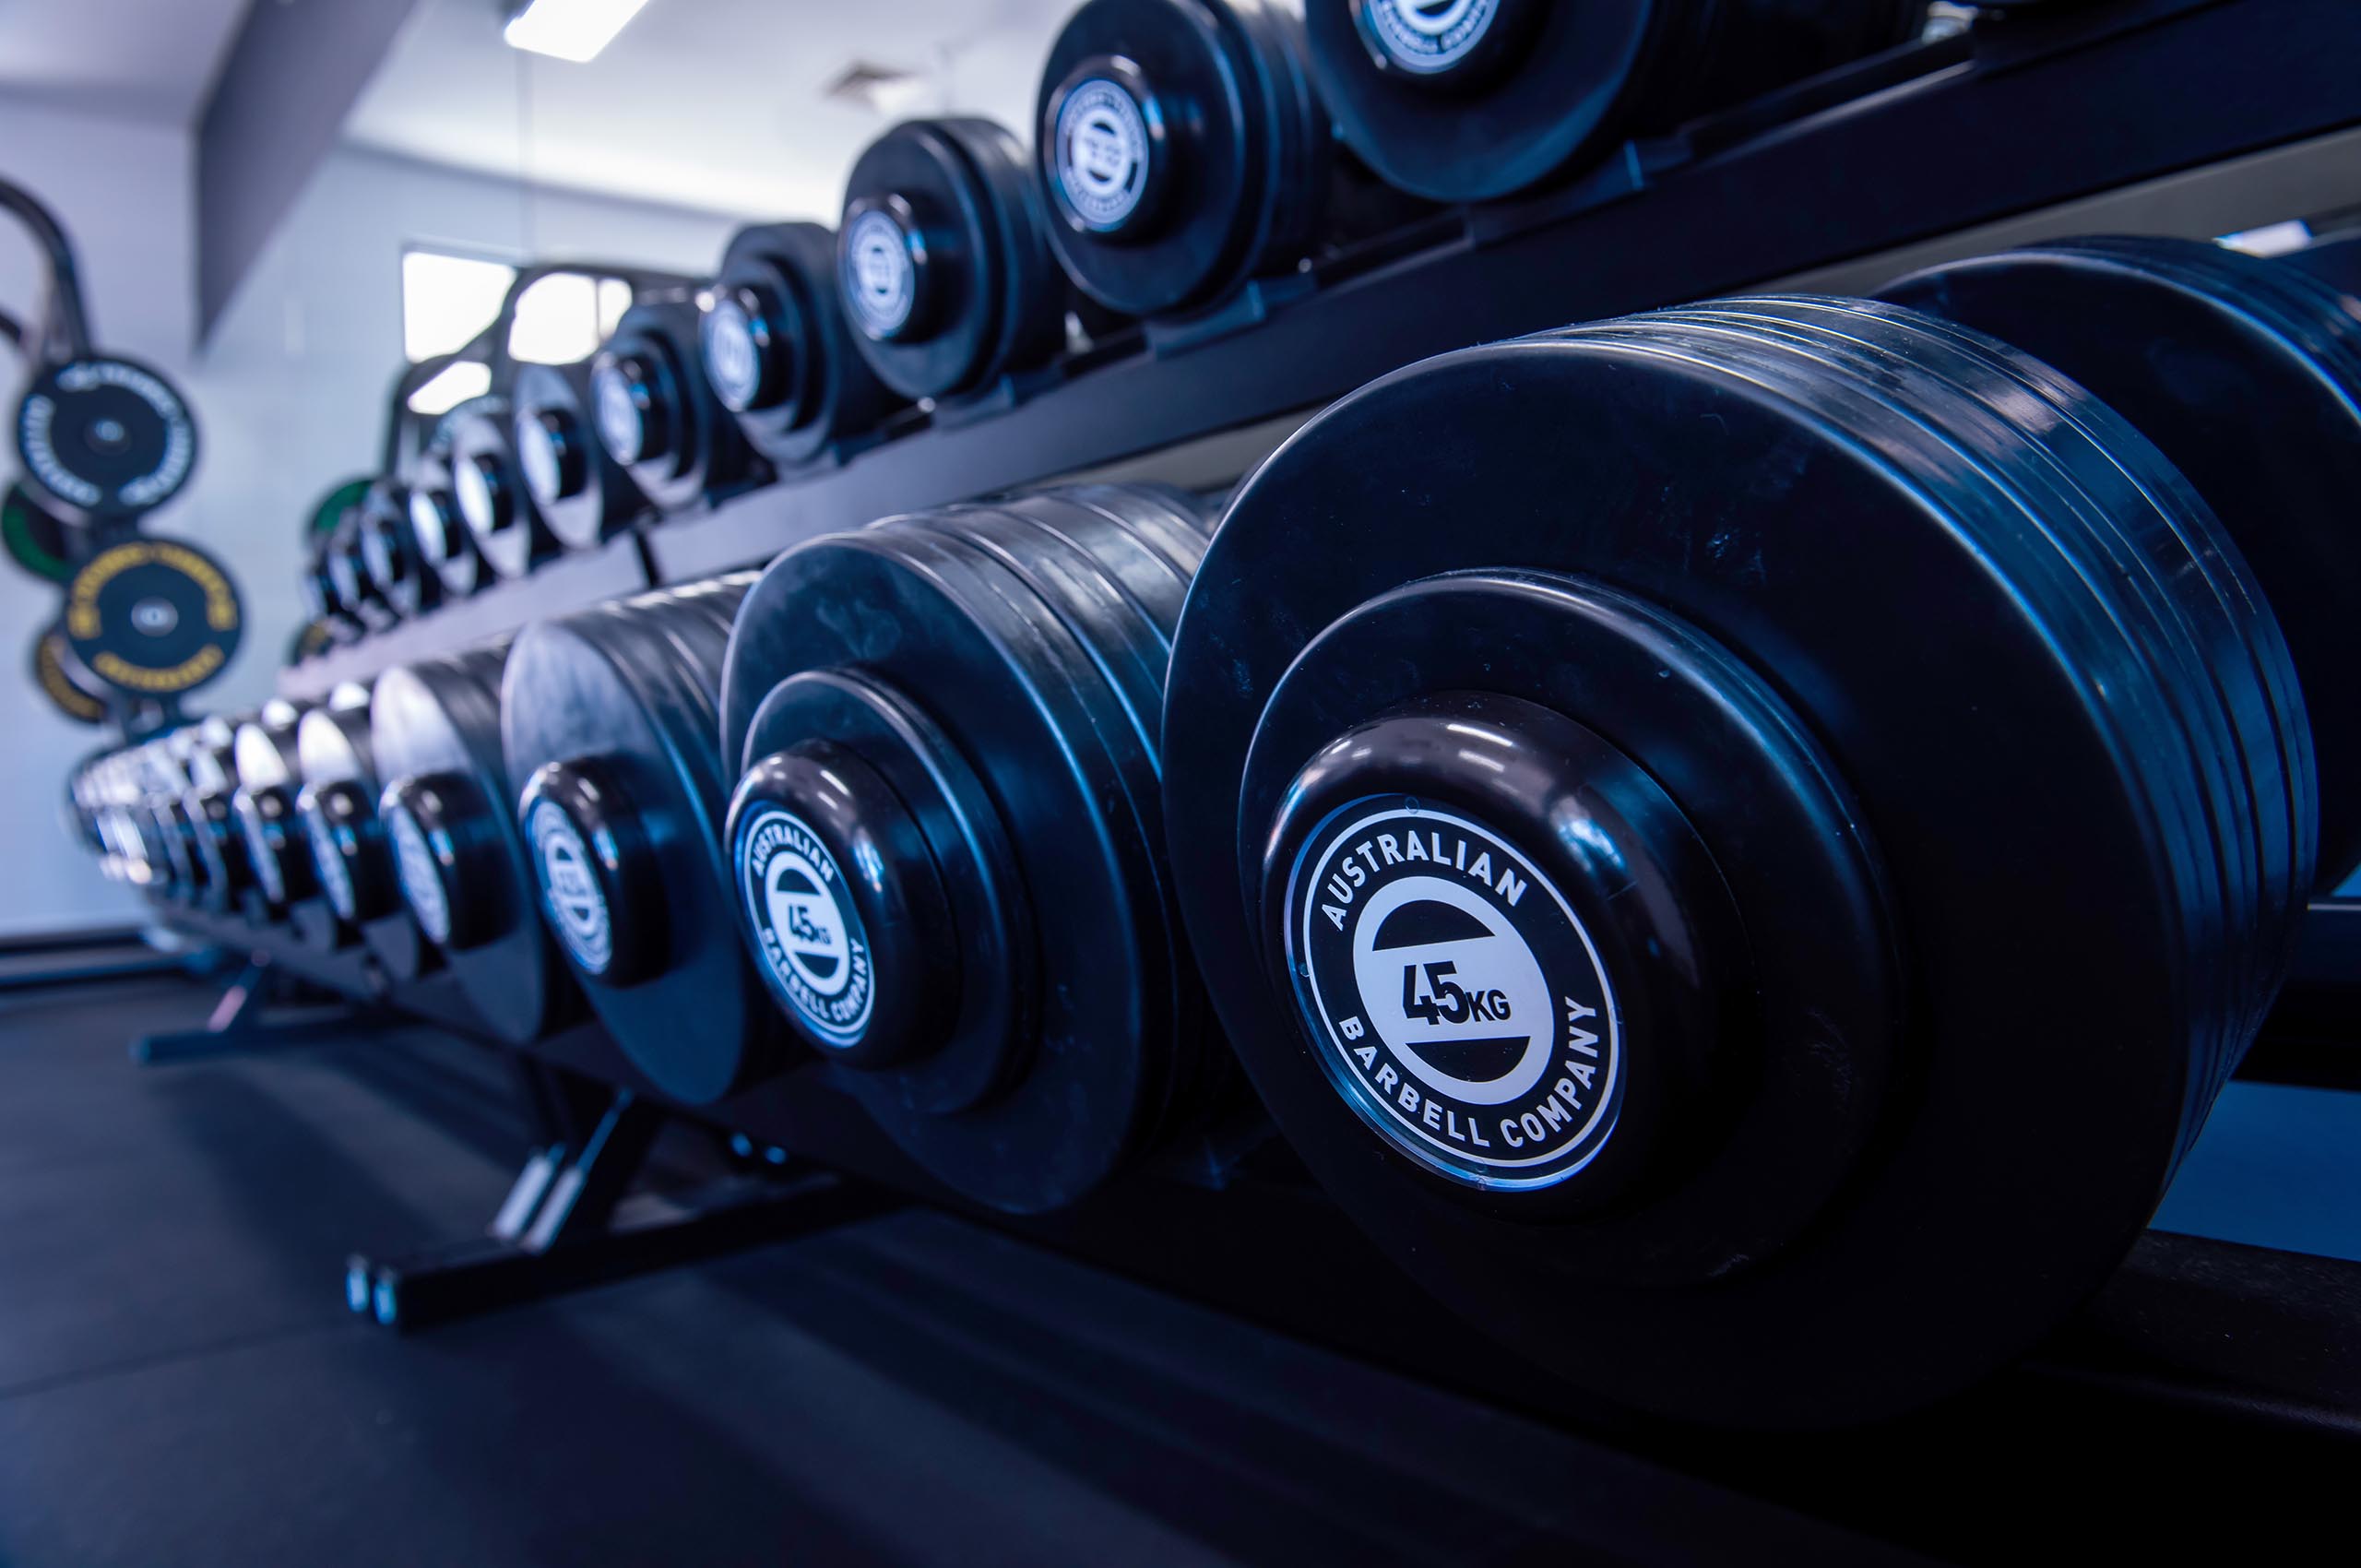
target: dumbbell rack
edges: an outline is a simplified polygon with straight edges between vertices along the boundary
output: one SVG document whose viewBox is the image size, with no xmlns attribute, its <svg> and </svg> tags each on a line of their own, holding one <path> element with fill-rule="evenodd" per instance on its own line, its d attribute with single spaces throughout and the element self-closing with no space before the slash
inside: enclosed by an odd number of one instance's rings
<svg viewBox="0 0 2361 1568">
<path fill-rule="evenodd" d="M 1580 184 L 1523 204 L 1442 213 L 1385 244 L 1341 255 L 1183 334 L 1142 332 L 828 469 L 672 520 L 289 670 L 280 690 L 294 698 L 635 588 L 759 562 L 801 539 L 878 517 L 1083 471 L 1185 472 L 1175 454 L 1233 432 L 1241 467 L 1308 410 L 1403 364 L 1465 344 L 1798 277 L 1902 271 L 1892 254 L 2012 224 L 2011 239 L 2097 227 L 2079 203 L 2248 159 L 2361 158 L 2361 8 L 2349 0 L 2104 0 L 2007 20 L 1863 63 L 1624 154 Z M 1242 1104 L 1231 1118 L 1073 1213 L 1038 1221 L 979 1217 L 1167 1287 L 1404 1370 L 1587 1428 L 1737 1487 L 1937 1550 L 2034 1538 L 2060 1503 L 2119 1515 L 2127 1537 L 2180 1543 L 2232 1529 L 2255 1506 L 2325 1520 L 2335 1493 L 2300 1486 L 2342 1433 L 2361 1430 L 2361 1266 L 2152 1233 L 2095 1306 L 2039 1356 L 1968 1396 L 1873 1432 L 1768 1440 L 1675 1430 L 1607 1411 L 1477 1338 L 1392 1269 L 1311 1183 L 1257 1112 Z M 967 1208 L 913 1168 L 814 1066 L 692 1114 L 950 1209 Z M 352 948 L 326 954 L 272 926 L 173 909 L 168 923 L 327 984 L 465 1028 L 455 988 L 434 979 L 391 986 Z M 527 1048 L 536 1059 L 648 1096 L 610 1039 L 587 1024 Z"/>
<path fill-rule="evenodd" d="M 1115 466 L 1166 478 L 1156 455 L 1245 429 L 1240 444 L 1197 461 L 1233 475 L 1281 438 L 1295 418 L 1396 368 L 1466 345 L 1863 265 L 1865 281 L 1906 270 L 1873 258 L 1959 235 L 1952 255 L 2106 224 L 2075 203 L 2273 151 L 2350 167 L 2361 161 L 2361 90 L 2345 64 L 2361 53 L 2361 13 L 2343 0 L 2097 0 L 2016 17 L 1858 63 L 1649 143 L 1635 143 L 1575 185 L 1520 202 L 1439 212 L 1421 226 L 1340 255 L 1184 330 L 1132 332 L 829 467 L 640 529 L 635 538 L 643 583 L 658 587 L 761 563 L 801 539 L 890 515 Z M 306 699 L 402 660 L 594 602 L 567 561 L 288 670 L 282 694 Z M 1965 237 L 2003 221 L 2018 224 L 2008 240 Z"/>
</svg>

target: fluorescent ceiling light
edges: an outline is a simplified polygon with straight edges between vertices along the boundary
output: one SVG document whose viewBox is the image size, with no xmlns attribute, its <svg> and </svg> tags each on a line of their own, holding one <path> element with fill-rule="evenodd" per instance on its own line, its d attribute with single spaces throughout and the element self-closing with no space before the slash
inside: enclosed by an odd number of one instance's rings
<svg viewBox="0 0 2361 1568">
<path fill-rule="evenodd" d="M 413 392 L 407 402 L 412 411 L 429 417 L 439 416 L 469 399 L 484 395 L 491 387 L 491 373 L 488 365 L 479 362 L 458 362 L 448 366 Z"/>
<path fill-rule="evenodd" d="M 511 47 L 576 63 L 587 63 L 595 58 L 641 9 L 647 0 L 530 0 L 523 10 L 507 22 L 503 36 Z"/>
</svg>

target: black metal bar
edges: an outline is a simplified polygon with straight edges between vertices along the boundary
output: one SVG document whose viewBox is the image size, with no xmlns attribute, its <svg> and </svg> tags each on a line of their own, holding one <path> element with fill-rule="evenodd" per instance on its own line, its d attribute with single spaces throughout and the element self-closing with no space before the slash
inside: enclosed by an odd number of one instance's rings
<svg viewBox="0 0 2361 1568">
<path fill-rule="evenodd" d="M 46 270 L 47 292 L 38 326 L 41 333 L 31 346 L 48 359 L 71 359 L 89 354 L 93 342 L 76 256 L 70 238 L 50 209 L 29 191 L 6 178 L 0 178 L 0 206 L 24 224 L 42 254 Z M 65 353 L 58 354 L 46 339 L 53 328 L 63 340 Z"/>
<path fill-rule="evenodd" d="M 340 999 L 324 1005 L 313 1004 L 295 1014 L 272 1016 L 267 1010 L 285 999 L 286 980 L 267 956 L 256 953 L 225 992 L 206 1024 L 198 1028 L 156 1032 L 136 1038 L 129 1045 L 132 1061 L 142 1065 L 167 1065 L 316 1043 L 336 1029 L 350 1028 L 358 1015 L 353 1003 Z"/>
<path fill-rule="evenodd" d="M 904 1202 L 885 1190 L 830 1172 L 814 1172 L 783 1182 L 744 1177 L 680 1200 L 636 1199 L 617 1213 L 614 1226 L 541 1252 L 529 1251 L 490 1237 L 429 1253 L 383 1263 L 357 1255 L 347 1264 L 347 1301 L 389 1328 L 416 1329 L 798 1236 L 888 1211 Z"/>
</svg>

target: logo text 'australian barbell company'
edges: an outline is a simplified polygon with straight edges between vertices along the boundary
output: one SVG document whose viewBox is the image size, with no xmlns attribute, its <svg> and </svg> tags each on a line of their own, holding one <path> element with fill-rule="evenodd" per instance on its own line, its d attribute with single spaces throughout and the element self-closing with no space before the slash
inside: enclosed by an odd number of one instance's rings
<svg viewBox="0 0 2361 1568">
<path fill-rule="evenodd" d="M 826 1044 L 841 1047 L 854 1045 L 867 1029 L 873 1012 L 876 979 L 865 930 L 837 860 L 801 817 L 775 804 L 753 812 L 740 826 L 736 857 L 741 891 L 773 989 L 793 1007 L 808 1029 Z"/>
<path fill-rule="evenodd" d="M 1528 1189 L 1559 1183 L 1590 1164 L 1612 1135 L 1621 1098 L 1619 1025 L 1611 987 L 1590 935 L 1559 890 L 1507 839 L 1473 820 L 1393 796 L 1355 802 L 1324 824 L 1299 857 L 1289 888 L 1286 932 L 1290 972 L 1327 1075 L 1362 1119 L 1406 1154 L 1444 1175 L 1473 1185 Z"/>
</svg>

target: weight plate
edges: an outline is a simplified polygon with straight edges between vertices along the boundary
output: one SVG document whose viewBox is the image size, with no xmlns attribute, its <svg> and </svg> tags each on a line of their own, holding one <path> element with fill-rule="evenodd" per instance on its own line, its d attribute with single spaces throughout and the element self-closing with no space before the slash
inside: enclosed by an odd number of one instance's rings
<svg viewBox="0 0 2361 1568">
<path fill-rule="evenodd" d="M 339 687 L 326 705 L 303 712 L 296 726 L 295 817 L 298 852 L 307 857 L 322 910 L 297 927 L 308 945 L 330 952 L 348 944 L 362 932 L 363 921 L 393 918 L 407 925 L 376 811 L 379 791 L 371 771 L 369 702 L 364 687 Z M 415 943 L 406 955 L 415 966 Z"/>
<path fill-rule="evenodd" d="M 444 597 L 463 598 L 474 594 L 492 579 L 458 510 L 451 464 L 446 451 L 431 451 L 418 458 L 406 489 L 410 537 L 421 563 L 436 576 Z"/>
<path fill-rule="evenodd" d="M 1049 248 L 1043 203 L 1022 145 L 1004 127 L 980 118 L 907 121 L 865 148 L 850 173 L 837 241 L 836 286 L 860 351 L 884 384 L 908 398 L 948 398 L 977 392 L 1006 374 L 1043 365 L 1064 346 L 1065 285 Z"/>
<path fill-rule="evenodd" d="M 18 408 L 15 442 L 26 474 L 53 498 L 86 519 L 125 520 L 153 511 L 181 493 L 193 474 L 198 448 L 196 424 L 184 400 L 160 373 L 136 362 L 108 357 L 90 356 L 46 367 L 34 377 Z"/>
<path fill-rule="evenodd" d="M 545 917 L 593 1007 L 627 1056 L 664 1094 L 687 1103 L 711 1103 L 775 1066 L 785 1032 L 742 951 L 725 891 L 721 835 L 728 784 L 716 744 L 718 690 L 732 611 L 753 579 L 751 574 L 686 589 L 660 591 L 534 625 L 517 638 L 503 681 L 502 711 L 507 779 Z"/>
<path fill-rule="evenodd" d="M 79 554 L 73 527 L 44 507 L 21 485 L 11 483 L 0 496 L 0 538 L 11 560 L 33 577 L 63 584 L 73 576 Z"/>
<path fill-rule="evenodd" d="M 1626 137 L 1662 134 L 1689 119 L 1916 37 L 1926 14 L 1917 0 L 1602 0 L 1572 6 L 1543 0 L 1307 0 L 1305 10 L 1315 81 L 1346 142 L 1392 185 L 1439 201 L 1479 201 L 1509 196 L 1594 162 Z"/>
<path fill-rule="evenodd" d="M 500 686 L 505 644 L 392 667 L 372 690 L 371 752 L 386 785 L 378 807 L 403 899 L 425 941 L 439 949 L 465 995 L 495 1038 L 520 1045 L 542 1037 L 579 1016 L 578 1001 L 536 909 L 534 885 L 516 823 L 501 746 Z"/>
<path fill-rule="evenodd" d="M 836 236 L 821 224 L 787 223 L 749 227 L 732 237 L 713 286 L 705 294 L 699 328 L 703 364 L 716 397 L 732 413 L 749 443 L 774 463 L 789 468 L 813 461 L 836 445 L 868 434 L 904 406 L 906 400 L 883 386 L 856 347 L 836 288 Z"/>
<path fill-rule="evenodd" d="M 398 617 L 378 586 L 368 558 L 363 514 L 356 510 L 350 512 L 326 538 L 323 566 L 337 608 L 366 631 L 382 630 L 393 624 Z"/>
<path fill-rule="evenodd" d="M 443 586 L 441 576 L 427 564 L 420 552 L 409 509 L 411 490 L 397 479 L 386 477 L 373 481 L 359 509 L 358 528 L 362 563 L 366 576 L 389 613 L 397 620 L 414 619 L 440 602 Z"/>
<path fill-rule="evenodd" d="M 1060 261 L 1080 290 L 1113 311 L 1143 316 L 1180 313 L 1217 301 L 1252 277 L 1290 269 L 1307 250 L 1321 220 L 1330 167 L 1328 122 L 1310 82 L 1300 17 L 1267 0 L 1093 0 L 1072 15 L 1053 44 L 1036 100 L 1036 162 L 1052 210 L 1048 235 Z"/>
<path fill-rule="evenodd" d="M 658 513 L 671 514 L 740 487 L 753 478 L 752 455 L 734 420 L 716 397 L 705 369 L 699 341 L 699 314 L 692 299 L 644 299 L 629 308 L 591 365 L 588 403 L 598 441 Z"/>
<path fill-rule="evenodd" d="M 57 713 L 77 723 L 94 727 L 105 723 L 110 714 L 107 691 L 84 673 L 71 657 L 62 628 L 53 624 L 36 635 L 30 656 L 32 682 Z"/>
<path fill-rule="evenodd" d="M 1773 298 L 1717 303 L 1448 355 L 1383 379 L 1321 415 L 1247 482 L 1216 534 L 1179 629 L 1165 715 L 1170 835 L 1182 906 L 1225 1027 L 1281 1129 L 1343 1206 L 1439 1299 L 1547 1368 L 1626 1404 L 1689 1419 L 1764 1425 L 1853 1420 L 1920 1404 L 1989 1371 L 2053 1328 L 2122 1258 L 2246 1041 L 2285 960 L 2311 854 L 2309 758 L 2284 644 L 2219 527 L 2156 450 L 2097 401 L 2006 346 L 1889 305 Z"/>
<path fill-rule="evenodd" d="M 1882 295 L 2007 340 L 2085 387 L 2153 442 L 2216 514 L 2278 616 L 2306 692 L 2319 766 L 2320 891 L 2332 889 L 2361 863 L 2361 723 L 2337 697 L 2361 658 L 2361 530 L 2354 526 L 2353 497 L 2361 492 L 2361 320 L 2343 295 L 2296 270 L 2191 240 L 2104 238 L 2058 242 L 1927 269 L 1892 284 Z"/>
<path fill-rule="evenodd" d="M 589 550 L 625 529 L 649 510 L 649 503 L 626 469 L 611 456 L 596 432 L 589 364 L 519 366 L 514 401 L 516 409 L 516 442 L 519 469 L 543 521 L 566 549 Z"/>
<path fill-rule="evenodd" d="M 1192 503 L 1169 491 L 1101 485 L 907 517 L 798 546 L 772 564 L 741 610 L 722 698 L 724 746 L 742 766 L 730 821 L 740 920 L 777 1005 L 891 1135 L 931 1172 L 971 1199 L 1014 1212 L 1043 1212 L 1075 1203 L 1193 1114 L 1218 1076 L 1192 964 L 1180 942 L 1160 847 L 1157 727 L 1166 646 L 1204 536 Z"/>
<path fill-rule="evenodd" d="M 84 669 L 107 685 L 130 696 L 151 699 L 184 695 L 220 676 L 243 636 L 243 603 L 226 570 L 212 556 L 189 542 L 163 537 L 146 537 L 106 546 L 80 567 L 67 586 L 64 627 L 72 656 Z"/>
</svg>

